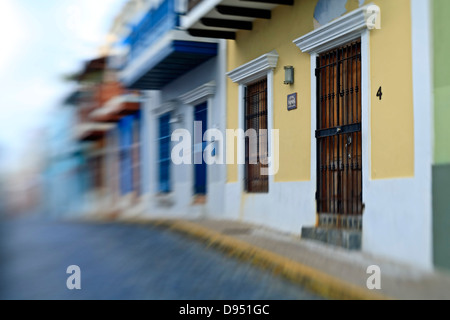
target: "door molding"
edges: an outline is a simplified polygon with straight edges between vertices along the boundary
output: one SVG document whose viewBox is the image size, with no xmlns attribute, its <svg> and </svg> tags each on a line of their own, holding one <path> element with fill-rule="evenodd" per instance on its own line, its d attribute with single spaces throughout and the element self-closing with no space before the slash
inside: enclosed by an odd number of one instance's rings
<svg viewBox="0 0 450 320">
<path fill-rule="evenodd" d="M 267 79 L 267 129 L 270 134 L 273 128 L 274 88 L 274 71 L 276 68 L 278 63 L 279 57 L 278 53 L 274 50 L 240 66 L 231 71 L 226 74 L 233 82 L 239 84 L 238 91 L 238 129 L 244 130 L 245 126 L 245 106 L 244 102 L 246 85 L 266 77 Z M 245 154 L 245 141 L 244 137 L 238 137 L 237 142 L 237 155 L 238 159 L 242 159 Z M 241 195 L 245 189 L 244 182 L 244 165 L 238 165 L 238 178 Z M 271 134 L 268 143 L 268 155 L 272 154 L 275 142 Z M 274 181 L 274 176 L 269 174 L 269 194 Z"/>
<path fill-rule="evenodd" d="M 201 103 L 206 101 L 211 97 L 215 95 L 216 89 L 216 85 L 214 81 L 205 84 L 199 87 L 180 96 L 179 95 L 179 100 L 184 104 L 192 106 L 195 106 L 201 104 Z"/>
<path fill-rule="evenodd" d="M 364 6 L 349 13 L 313 31 L 293 41 L 294 44 L 303 52 L 310 53 L 312 54 L 327 51 L 361 37 L 362 33 L 367 30 L 381 29 L 380 8 L 374 4 Z"/>
</svg>

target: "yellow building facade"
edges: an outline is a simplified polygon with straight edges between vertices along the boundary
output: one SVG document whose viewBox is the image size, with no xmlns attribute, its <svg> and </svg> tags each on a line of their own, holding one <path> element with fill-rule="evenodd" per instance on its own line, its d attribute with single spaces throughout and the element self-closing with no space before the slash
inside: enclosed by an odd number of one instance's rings
<svg viewBox="0 0 450 320">
<path fill-rule="evenodd" d="M 274 69 L 274 104 L 273 127 L 280 130 L 280 166 L 275 182 L 306 181 L 311 180 L 311 95 L 310 54 L 301 52 L 291 41 L 314 30 L 315 23 L 314 14 L 318 1 L 298 1 L 292 6 L 280 6 L 274 9 L 270 20 L 256 20 L 252 31 L 239 31 L 235 40 L 228 40 L 228 67 L 230 71 L 268 52 L 275 50 L 279 55 L 278 67 Z M 371 134 L 370 146 L 371 152 L 371 166 L 370 175 L 372 179 L 387 179 L 403 177 L 410 177 L 414 175 L 414 129 L 412 73 L 411 17 L 410 0 L 390 1 L 376 1 L 382 12 L 382 29 L 370 31 L 370 40 L 371 104 L 370 116 Z M 227 90 L 228 96 L 227 120 L 228 128 L 238 128 L 238 85 L 229 79 Z M 291 85 L 284 85 L 284 65 L 293 65 L 295 72 L 295 83 Z M 298 109 L 293 112 L 286 111 L 286 96 L 298 92 Z M 227 177 L 229 182 L 237 182 L 237 166 L 230 165 Z M 346 13 L 358 8 L 357 1 L 347 1 Z M 382 84 L 383 94 L 382 101 L 375 95 Z"/>
<path fill-rule="evenodd" d="M 290 5 L 279 5 L 271 10 L 271 19 L 254 19 L 252 30 L 238 30 L 234 40 L 228 40 L 227 55 L 227 129 L 247 128 L 246 108 L 248 87 L 258 78 L 267 78 L 268 129 L 278 130 L 280 140 L 269 142 L 269 154 L 275 150 L 278 142 L 279 158 L 276 174 L 268 178 L 268 188 L 263 192 L 249 192 L 247 165 L 231 164 L 227 166 L 227 196 L 234 201 L 225 201 L 230 217 L 237 211 L 240 219 L 273 227 L 291 233 L 352 249 L 358 249 L 407 262 L 413 262 L 426 268 L 431 266 L 431 225 L 429 168 L 431 151 L 429 143 L 431 107 L 429 97 L 429 82 L 422 88 L 420 83 L 428 79 L 429 73 L 420 71 L 421 65 L 428 66 L 430 54 L 419 45 L 430 40 L 422 31 L 428 28 L 427 12 L 429 4 L 410 0 L 388 1 L 295 1 Z M 351 52 L 354 44 L 357 63 L 349 65 L 345 57 L 330 70 L 320 71 L 318 63 L 324 59 L 323 66 L 334 61 L 325 54 Z M 339 125 L 338 119 L 352 116 L 349 105 L 357 104 L 361 118 L 358 125 Z M 322 107 L 327 104 L 327 98 L 334 107 L 326 130 L 320 130 L 319 117 L 329 117 Z M 293 83 L 285 85 L 285 67 L 293 67 Z M 293 94 L 297 97 L 297 108 L 290 111 L 286 103 Z M 345 178 L 347 170 L 357 170 L 357 178 Z M 237 142 L 227 139 L 228 148 L 234 146 L 237 155 Z M 358 143 L 350 161 L 352 144 Z M 321 134 L 327 143 L 319 144 Z M 261 68 L 264 58 L 267 66 Z M 353 74 L 358 80 L 350 80 Z M 335 107 L 341 103 L 341 111 Z"/>
<path fill-rule="evenodd" d="M 431 0 L 287 0 L 259 1 L 205 0 L 192 5 L 181 19 L 180 26 L 192 36 L 226 39 L 225 95 L 226 145 L 226 181 L 223 198 L 223 207 L 217 208 L 218 215 L 227 219 L 239 219 L 299 236 L 406 262 L 427 269 L 433 268 L 432 199 L 433 112 Z"/>
</svg>

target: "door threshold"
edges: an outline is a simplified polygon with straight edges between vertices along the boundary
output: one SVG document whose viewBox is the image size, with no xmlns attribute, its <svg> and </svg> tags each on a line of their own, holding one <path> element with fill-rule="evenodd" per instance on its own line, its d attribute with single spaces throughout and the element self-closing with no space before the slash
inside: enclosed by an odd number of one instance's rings
<svg viewBox="0 0 450 320">
<path fill-rule="evenodd" d="M 330 227 L 302 227 L 302 239 L 306 239 L 318 241 L 335 246 L 341 247 L 348 250 L 361 250 L 362 244 L 362 231 L 354 229 L 341 229 Z"/>
<path fill-rule="evenodd" d="M 326 214 L 322 213 L 318 215 L 318 227 L 344 229 L 357 230 L 362 231 L 362 215 L 336 214 Z"/>
</svg>

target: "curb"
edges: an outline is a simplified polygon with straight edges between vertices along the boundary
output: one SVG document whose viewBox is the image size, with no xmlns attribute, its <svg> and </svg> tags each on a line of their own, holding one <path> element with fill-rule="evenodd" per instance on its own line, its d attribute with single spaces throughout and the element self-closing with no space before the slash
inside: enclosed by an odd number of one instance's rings
<svg viewBox="0 0 450 320">
<path fill-rule="evenodd" d="M 192 222 L 181 220 L 174 220 L 158 219 L 154 220 L 128 219 L 125 222 L 152 226 L 166 229 L 180 233 L 204 242 L 208 246 L 219 250 L 233 257 L 243 260 L 270 271 L 274 274 L 283 276 L 293 282 L 299 284 L 313 292 L 325 298 L 340 300 L 391 300 L 392 298 L 376 293 L 341 280 L 323 272 L 275 253 L 252 245 L 248 243 L 231 237 L 198 225 Z"/>
</svg>

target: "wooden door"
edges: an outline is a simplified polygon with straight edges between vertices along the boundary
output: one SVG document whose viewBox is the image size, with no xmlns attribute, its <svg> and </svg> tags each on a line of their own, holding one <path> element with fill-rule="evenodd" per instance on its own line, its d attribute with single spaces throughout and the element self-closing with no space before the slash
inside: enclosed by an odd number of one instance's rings
<svg viewBox="0 0 450 320">
<path fill-rule="evenodd" d="M 316 133 L 317 145 L 317 206 L 319 214 L 344 215 L 362 215 L 363 206 L 362 201 L 362 147 L 361 130 L 362 126 L 361 119 L 361 44 L 359 40 L 321 54 L 317 59 L 317 129 Z M 338 227 L 340 219 L 335 219 Z"/>
</svg>

